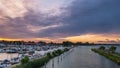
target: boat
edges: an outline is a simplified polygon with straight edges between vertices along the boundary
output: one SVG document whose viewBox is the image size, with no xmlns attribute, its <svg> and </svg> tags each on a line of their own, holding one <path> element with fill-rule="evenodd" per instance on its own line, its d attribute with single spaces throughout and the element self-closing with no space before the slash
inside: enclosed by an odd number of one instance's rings
<svg viewBox="0 0 120 68">
<path fill-rule="evenodd" d="M 15 50 L 6 50 L 6 53 L 17 53 L 17 51 Z"/>
</svg>

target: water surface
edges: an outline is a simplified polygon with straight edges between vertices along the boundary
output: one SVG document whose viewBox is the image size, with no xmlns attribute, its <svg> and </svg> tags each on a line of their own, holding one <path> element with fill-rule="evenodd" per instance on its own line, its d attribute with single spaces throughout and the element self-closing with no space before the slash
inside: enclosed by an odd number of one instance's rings
<svg viewBox="0 0 120 68">
<path fill-rule="evenodd" d="M 104 57 L 100 55 L 98 55 L 98 54 L 91 51 L 91 48 L 95 48 L 92 46 L 80 46 L 75 48 L 70 52 L 68 52 L 61 56 L 57 57 L 53 59 L 48 63 L 46 64 L 44 68 L 120 68 L 120 66 L 118 65 L 112 61 L 108 59 L 107 59 Z M 119 52 L 119 49 L 118 50 Z"/>
<path fill-rule="evenodd" d="M 7 53 L 0 53 L 0 60 L 5 60 L 6 59 L 10 60 L 11 59 L 19 56 L 18 53 L 9 54 Z"/>
</svg>

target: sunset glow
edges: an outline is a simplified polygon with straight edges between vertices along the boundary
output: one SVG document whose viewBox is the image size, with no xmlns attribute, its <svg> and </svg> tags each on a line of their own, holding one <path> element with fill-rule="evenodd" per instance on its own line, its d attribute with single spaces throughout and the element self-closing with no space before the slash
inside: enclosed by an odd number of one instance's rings
<svg viewBox="0 0 120 68">
<path fill-rule="evenodd" d="M 106 36 L 102 35 L 97 34 L 99 35 L 88 34 L 87 35 L 83 35 L 70 37 L 64 38 L 67 40 L 75 42 L 80 42 L 78 41 L 85 42 L 89 42 L 94 43 L 92 42 L 97 43 L 120 43 L 120 39 L 119 41 L 120 37 L 119 39 L 118 36 L 114 35 L 108 36 L 110 35 Z"/>
<path fill-rule="evenodd" d="M 43 0 L 28 0 L 30 1 L 24 0 L 0 0 L 0 40 L 4 40 L 13 41 L 17 40 L 31 41 L 35 41 L 60 42 L 68 40 L 68 41 L 77 42 L 81 42 L 108 43 L 120 43 L 119 39 L 120 39 L 120 14 L 119 6 L 120 6 L 119 2 L 115 1 L 111 1 L 105 0 L 107 1 L 99 0 L 98 1 L 92 0 L 93 1 L 85 0 Z M 106 4 L 107 2 L 107 6 Z"/>
</svg>

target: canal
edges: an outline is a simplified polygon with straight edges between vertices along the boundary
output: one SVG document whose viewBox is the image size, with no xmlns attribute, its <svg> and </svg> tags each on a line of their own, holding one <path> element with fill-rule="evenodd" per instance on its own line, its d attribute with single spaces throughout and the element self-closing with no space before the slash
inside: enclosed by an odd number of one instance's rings
<svg viewBox="0 0 120 68">
<path fill-rule="evenodd" d="M 80 47 L 73 48 L 73 50 L 66 53 L 60 56 L 53 59 L 46 64 L 43 68 L 120 68 L 120 66 L 115 63 L 112 61 L 108 59 L 107 59 L 104 57 L 100 55 L 98 55 L 98 54 L 91 51 L 91 48 L 94 48 L 94 46 L 78 46 Z M 119 49 L 118 50 L 119 52 Z"/>
</svg>

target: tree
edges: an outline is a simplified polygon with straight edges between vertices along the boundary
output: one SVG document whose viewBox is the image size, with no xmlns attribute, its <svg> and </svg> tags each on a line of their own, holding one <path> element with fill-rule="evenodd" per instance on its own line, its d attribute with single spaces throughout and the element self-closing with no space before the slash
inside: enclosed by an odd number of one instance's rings
<svg viewBox="0 0 120 68">
<path fill-rule="evenodd" d="M 105 50 L 105 48 L 106 47 L 102 46 L 98 49 L 103 50 Z"/>
<path fill-rule="evenodd" d="M 64 41 L 63 44 L 63 46 L 69 46 L 73 45 L 73 43 L 69 41 Z"/>
<path fill-rule="evenodd" d="M 81 42 L 77 42 L 74 44 L 79 45 L 84 44 Z"/>
<path fill-rule="evenodd" d="M 60 49 L 59 49 L 55 52 L 60 55 L 61 53 L 62 55 L 62 50 Z"/>
<path fill-rule="evenodd" d="M 69 51 L 69 50 L 70 49 L 66 48 L 65 47 L 64 52 Z"/>
<path fill-rule="evenodd" d="M 28 63 L 29 61 L 29 57 L 27 56 L 25 56 L 21 61 L 22 64 Z"/>
<path fill-rule="evenodd" d="M 47 43 L 43 41 L 39 41 L 37 44 L 40 46 L 46 45 Z"/>
<path fill-rule="evenodd" d="M 109 49 L 110 52 L 114 53 L 115 52 L 117 48 L 115 46 L 111 46 Z"/>
<path fill-rule="evenodd" d="M 47 53 L 47 57 L 49 58 L 53 58 L 52 57 L 51 53 Z"/>
</svg>

